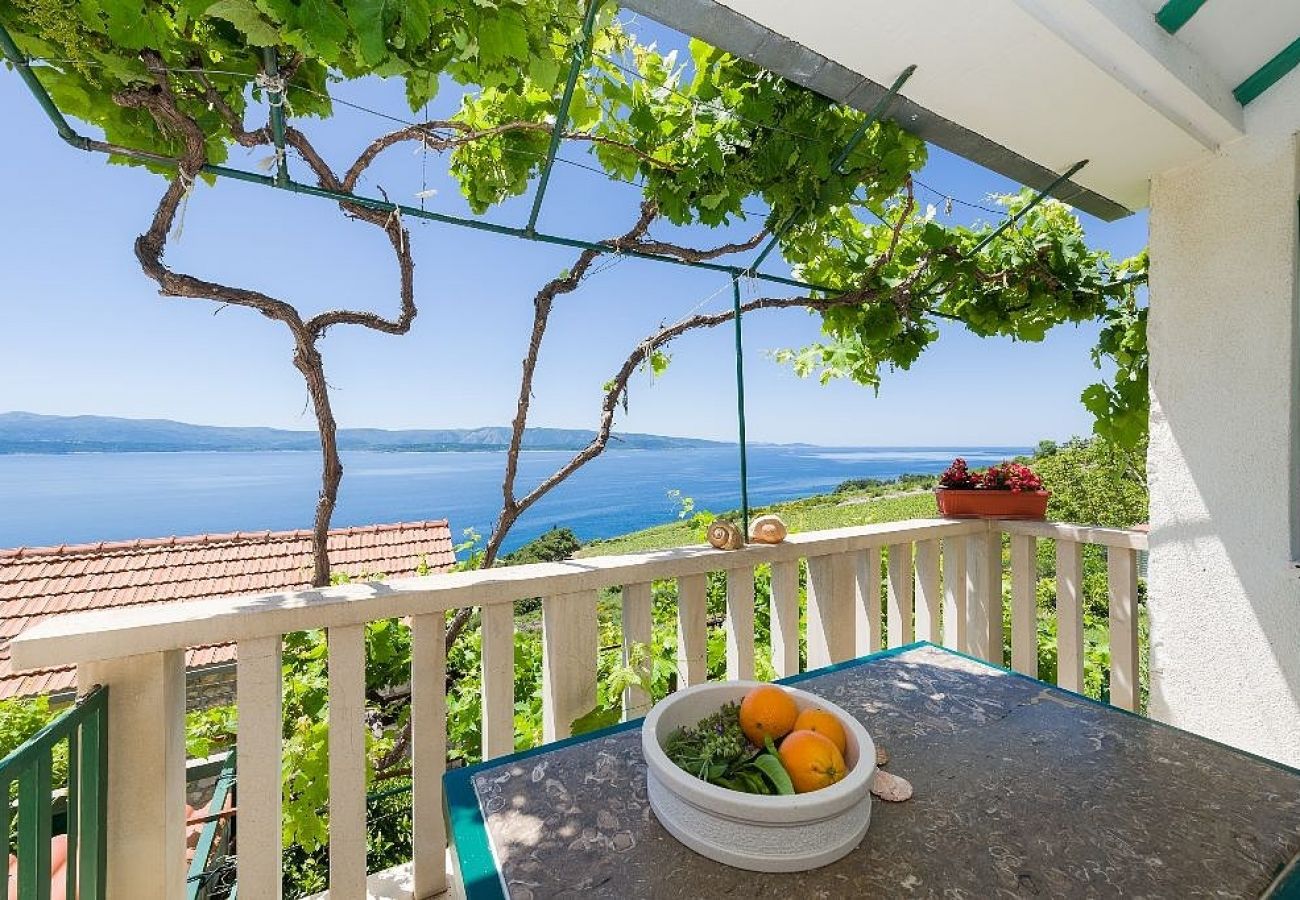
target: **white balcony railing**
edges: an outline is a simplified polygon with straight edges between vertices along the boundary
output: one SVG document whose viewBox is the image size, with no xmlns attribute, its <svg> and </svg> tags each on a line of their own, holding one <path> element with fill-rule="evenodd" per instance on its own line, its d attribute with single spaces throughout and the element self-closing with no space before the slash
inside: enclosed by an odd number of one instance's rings
<svg viewBox="0 0 1300 900">
<path fill-rule="evenodd" d="M 487 759 L 514 751 L 514 601 L 541 596 L 542 603 L 544 739 L 566 737 L 570 722 L 590 709 L 596 698 L 598 592 L 621 587 L 624 649 L 651 641 L 652 582 L 673 578 L 678 586 L 678 682 L 686 686 L 706 679 L 707 574 L 725 572 L 727 678 L 750 678 L 756 668 L 754 566 L 771 563 L 771 653 L 778 677 L 799 670 L 799 563 L 807 560 L 807 666 L 814 668 L 922 638 L 999 663 L 1003 663 L 1003 534 L 1010 535 L 1011 666 L 1037 676 L 1036 540 L 1055 540 L 1057 554 L 1058 682 L 1072 691 L 1083 688 L 1083 545 L 1107 547 L 1110 607 L 1111 702 L 1132 710 L 1138 702 L 1137 551 L 1146 549 L 1146 534 L 1044 522 L 917 520 L 792 535 L 784 544 L 723 552 L 697 547 L 351 585 L 306 592 L 169 604 L 68 616 L 43 622 L 14 641 L 13 658 L 19 668 L 76 664 L 79 687 L 109 685 L 108 877 L 110 897 L 181 897 L 184 883 L 184 651 L 187 647 L 238 642 L 239 895 L 278 898 L 281 884 L 281 638 L 288 632 L 327 628 L 330 720 L 329 745 L 330 885 L 334 900 L 364 898 L 366 878 L 364 624 L 378 619 L 406 618 L 412 635 L 413 874 L 416 897 L 431 897 L 446 886 L 441 783 L 446 761 L 445 612 L 468 606 L 482 609 L 483 754 Z M 627 691 L 625 714 L 642 715 L 650 702 L 642 691 Z M 882 555 L 886 557 L 884 629 L 880 616 Z"/>
</svg>

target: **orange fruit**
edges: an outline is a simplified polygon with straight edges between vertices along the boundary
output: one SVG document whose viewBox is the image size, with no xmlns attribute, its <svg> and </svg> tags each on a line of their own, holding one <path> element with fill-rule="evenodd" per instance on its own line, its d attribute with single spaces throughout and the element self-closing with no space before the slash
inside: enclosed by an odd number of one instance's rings
<svg viewBox="0 0 1300 900">
<path fill-rule="evenodd" d="M 764 747 L 766 737 L 770 737 L 775 743 L 793 730 L 798 716 L 798 709 L 792 697 L 781 688 L 774 685 L 764 685 L 753 689 L 742 700 L 739 713 L 740 725 L 747 738 L 758 747 Z"/>
<path fill-rule="evenodd" d="M 806 793 L 830 786 L 843 778 L 847 772 L 847 767 L 839 750 L 829 738 L 817 732 L 808 730 L 796 730 L 789 734 L 781 743 L 778 754 L 782 763 L 790 777 L 796 793 Z"/>
<path fill-rule="evenodd" d="M 843 725 L 835 714 L 823 709 L 814 707 L 803 710 L 796 719 L 793 729 L 795 731 L 804 730 L 813 731 L 826 737 L 831 740 L 842 755 L 847 752 L 847 736 Z"/>
</svg>

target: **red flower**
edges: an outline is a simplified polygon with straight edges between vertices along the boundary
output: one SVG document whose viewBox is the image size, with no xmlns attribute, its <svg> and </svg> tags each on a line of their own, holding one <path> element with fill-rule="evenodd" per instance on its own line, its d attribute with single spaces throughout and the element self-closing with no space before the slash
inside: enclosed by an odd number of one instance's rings
<svg viewBox="0 0 1300 900">
<path fill-rule="evenodd" d="M 971 472 L 963 458 L 956 458 L 940 478 L 939 487 L 947 489 L 972 489 L 1009 491 L 1014 493 L 1027 492 L 1037 492 L 1043 490 L 1042 482 L 1038 475 L 1026 465 L 1009 461 L 990 467 L 983 472 Z"/>
</svg>

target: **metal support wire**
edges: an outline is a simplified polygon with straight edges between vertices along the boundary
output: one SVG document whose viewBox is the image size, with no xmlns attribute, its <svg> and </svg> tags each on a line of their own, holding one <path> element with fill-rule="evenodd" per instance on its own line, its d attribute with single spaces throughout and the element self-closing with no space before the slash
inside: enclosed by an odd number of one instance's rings
<svg viewBox="0 0 1300 900">
<path fill-rule="evenodd" d="M 286 122 L 284 108 L 286 100 L 285 91 L 267 86 L 267 90 L 270 109 L 270 120 L 272 135 L 276 153 L 276 171 L 275 180 L 277 186 L 284 187 L 289 179 L 285 146 Z M 269 84 L 277 85 L 281 83 L 276 49 L 272 47 L 263 50 L 264 66 Z"/>
<path fill-rule="evenodd" d="M 526 229 L 530 233 L 534 231 L 539 216 L 551 173 L 569 115 L 569 111 L 577 83 L 592 37 L 595 18 L 603 0 L 589 0 L 583 23 L 582 38 L 573 51 L 569 73 L 552 130 L 547 156 L 540 173 L 539 181 Z"/>
<path fill-rule="evenodd" d="M 739 452 L 739 472 L 742 524 L 743 534 L 748 537 L 750 516 L 747 479 L 747 456 L 743 346 L 740 276 L 734 273 L 732 277 L 733 298 L 737 412 Z"/>
<path fill-rule="evenodd" d="M 1078 172 L 1088 164 L 1089 160 L 1084 159 L 1076 163 L 1065 172 L 1060 175 L 1034 197 L 1032 201 L 1020 210 L 1007 218 L 1001 225 L 983 239 L 967 254 L 966 258 L 973 257 L 1052 194 L 1057 188 L 1068 181 Z"/>
<path fill-rule="evenodd" d="M 917 66 L 914 64 L 907 67 L 895 80 L 887 92 L 871 109 L 831 165 L 831 173 L 838 174 L 852 152 L 865 136 L 869 128 L 884 116 L 897 98 L 902 87 L 916 70 Z M 750 266 L 748 272 L 754 273 L 795 223 L 792 219 L 782 225 L 772 236 Z"/>
</svg>

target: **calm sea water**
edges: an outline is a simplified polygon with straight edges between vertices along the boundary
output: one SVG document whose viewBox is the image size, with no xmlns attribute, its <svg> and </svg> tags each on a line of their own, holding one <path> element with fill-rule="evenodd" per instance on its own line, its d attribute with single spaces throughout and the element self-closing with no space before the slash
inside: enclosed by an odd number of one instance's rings
<svg viewBox="0 0 1300 900">
<path fill-rule="evenodd" d="M 304 452 L 202 453 L 197 452 L 48 455 L 0 455 L 0 548 L 217 532 L 309 528 L 318 486 L 318 455 Z M 582 539 L 609 537 L 673 519 L 677 510 L 666 494 L 674 489 L 696 500 L 698 507 L 719 510 L 738 507 L 737 451 L 733 448 L 681 450 L 610 450 L 530 509 L 513 532 L 508 550 L 555 525 L 571 527 Z M 345 475 L 334 523 L 338 526 L 448 518 L 456 535 L 471 527 L 486 535 L 499 507 L 503 454 L 494 452 L 410 453 L 355 452 L 344 454 Z M 847 479 L 941 472 L 955 455 L 963 455 L 973 464 L 984 464 L 1025 452 L 1025 448 L 855 448 L 751 447 L 749 454 L 751 504 L 758 505 L 825 492 Z M 522 489 L 537 483 L 568 457 L 567 452 L 536 451 L 523 454 L 519 481 Z"/>
</svg>

